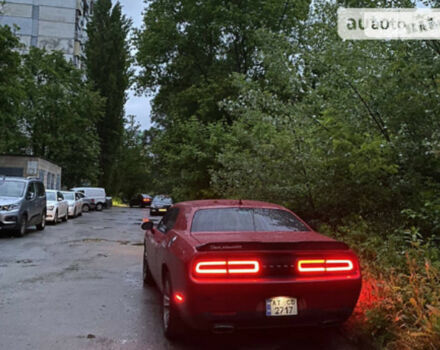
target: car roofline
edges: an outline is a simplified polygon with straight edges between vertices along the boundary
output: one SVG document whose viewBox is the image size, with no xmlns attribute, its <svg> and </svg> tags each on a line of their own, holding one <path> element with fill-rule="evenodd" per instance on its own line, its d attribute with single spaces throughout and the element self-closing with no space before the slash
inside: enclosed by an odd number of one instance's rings
<svg viewBox="0 0 440 350">
<path fill-rule="evenodd" d="M 288 210 L 284 207 L 273 203 L 251 200 L 240 200 L 232 199 L 234 200 L 226 199 L 213 199 L 211 200 L 200 200 L 180 202 L 173 205 L 175 206 L 196 209 L 221 208 L 241 207 L 244 208 L 258 208 L 275 209 Z"/>
</svg>

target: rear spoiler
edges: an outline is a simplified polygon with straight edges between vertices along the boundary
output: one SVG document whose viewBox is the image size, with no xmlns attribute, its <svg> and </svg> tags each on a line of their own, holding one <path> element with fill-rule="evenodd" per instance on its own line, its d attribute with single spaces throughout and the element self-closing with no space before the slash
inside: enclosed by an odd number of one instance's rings
<svg viewBox="0 0 440 350">
<path fill-rule="evenodd" d="M 272 243 L 262 242 L 236 242 L 232 243 L 224 242 L 203 244 L 196 247 L 197 251 L 221 251 L 230 250 L 234 251 L 247 250 L 349 250 L 348 246 L 345 243 L 336 241 L 306 241 L 302 242 L 276 242 Z"/>
</svg>

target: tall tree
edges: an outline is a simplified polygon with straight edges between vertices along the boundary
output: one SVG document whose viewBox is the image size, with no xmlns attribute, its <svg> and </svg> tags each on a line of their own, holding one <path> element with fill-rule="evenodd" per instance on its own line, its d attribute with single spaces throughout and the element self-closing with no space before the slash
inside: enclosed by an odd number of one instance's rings
<svg viewBox="0 0 440 350">
<path fill-rule="evenodd" d="M 126 126 L 124 132 L 124 142 L 121 150 L 121 154 L 118 161 L 118 176 L 115 182 L 115 192 L 124 199 L 130 199 L 136 192 L 151 193 L 152 189 L 150 181 L 148 181 L 151 177 L 151 172 L 150 159 L 147 154 L 147 150 L 144 133 L 140 129 L 140 125 L 135 122 L 134 116 L 128 116 Z"/>
<path fill-rule="evenodd" d="M 95 4 L 92 18 L 88 25 L 87 30 L 89 39 L 85 47 L 87 74 L 95 89 L 106 99 L 105 112 L 104 116 L 98 121 L 97 126 L 101 146 L 100 161 L 100 168 L 102 172 L 100 179 L 100 185 L 106 188 L 111 193 L 113 189 L 114 177 L 118 155 L 123 143 L 124 129 L 124 105 L 127 99 L 126 92 L 130 85 L 131 65 L 130 47 L 128 39 L 131 25 L 131 21 L 124 16 L 119 1 L 113 7 L 111 0 L 97 0 Z"/>
<path fill-rule="evenodd" d="M 243 0 L 239 1 L 197 0 L 148 0 L 145 13 L 143 30 L 137 32 L 136 41 L 138 49 L 137 60 L 142 70 L 138 79 L 138 87 L 148 92 L 155 92 L 152 117 L 158 128 L 152 132 L 154 136 L 153 151 L 155 155 L 153 165 L 156 172 L 168 175 L 167 179 L 158 179 L 158 189 L 166 187 L 179 199 L 210 197 L 216 194 L 210 190 L 210 170 L 218 167 L 215 155 L 221 144 L 221 137 L 216 138 L 223 122 L 227 125 L 232 124 L 234 116 L 218 105 L 222 100 L 238 98 L 239 90 L 233 83 L 235 74 L 241 74 L 250 80 L 260 79 L 264 69 L 261 64 L 262 57 L 258 53 L 262 43 L 257 34 L 259 28 L 264 28 L 275 33 L 283 33 L 299 38 L 298 25 L 307 15 L 311 0 Z"/>
<path fill-rule="evenodd" d="M 102 115 L 104 108 L 104 100 L 97 92 L 93 91 L 83 79 L 83 73 L 65 60 L 61 52 L 55 52 L 49 54 L 42 50 L 34 48 L 23 57 L 22 82 L 25 93 L 21 106 L 20 118 L 22 122 L 20 128 L 26 137 L 27 146 L 25 151 L 33 155 L 46 158 L 60 165 L 63 169 L 63 184 L 69 187 L 86 182 L 95 182 L 99 172 L 96 168 L 99 154 L 99 142 L 96 130 L 96 123 Z"/>
<path fill-rule="evenodd" d="M 230 73 L 241 73 L 253 78 L 258 77 L 261 72 L 259 64 L 260 60 L 256 53 L 259 44 L 255 35 L 256 30 L 263 27 L 275 32 L 296 35 L 294 28 L 308 13 L 310 0 L 252 0 L 230 1 L 207 0 L 203 1 L 193 0 L 171 0 L 167 1 L 157 0 L 148 0 L 144 20 L 144 29 L 137 33 L 138 59 L 139 64 L 143 69 L 139 78 L 139 86 L 148 91 L 157 91 L 153 107 L 153 120 L 163 126 L 168 126 L 177 119 L 184 120 L 194 115 L 203 122 L 215 121 L 228 116 L 218 108 L 218 102 L 237 93 L 231 84 Z"/>
<path fill-rule="evenodd" d="M 22 146 L 23 136 L 20 132 L 18 126 L 18 113 L 21 100 L 23 97 L 23 90 L 19 80 L 21 59 L 19 54 L 16 49 L 19 47 L 19 40 L 13 33 L 10 27 L 6 26 L 0 26 L 0 153 L 15 152 Z"/>
</svg>

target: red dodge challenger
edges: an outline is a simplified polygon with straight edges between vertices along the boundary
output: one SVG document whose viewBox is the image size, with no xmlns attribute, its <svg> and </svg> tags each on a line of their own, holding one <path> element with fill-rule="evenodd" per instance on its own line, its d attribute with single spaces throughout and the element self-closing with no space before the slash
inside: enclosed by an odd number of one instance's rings
<svg viewBox="0 0 440 350">
<path fill-rule="evenodd" d="M 185 324 L 193 328 L 224 332 L 245 328 L 262 328 L 313 325 L 336 325 L 345 321 L 351 314 L 358 299 L 361 287 L 361 273 L 357 257 L 344 243 L 333 240 L 314 231 L 292 212 L 281 206 L 263 202 L 242 200 L 205 200 L 178 203 L 173 205 L 155 228 L 151 222 L 144 222 L 142 226 L 146 231 L 144 244 L 143 271 L 144 283 L 148 285 L 156 284 L 163 295 L 163 327 L 165 336 L 171 338 L 180 334 Z"/>
</svg>

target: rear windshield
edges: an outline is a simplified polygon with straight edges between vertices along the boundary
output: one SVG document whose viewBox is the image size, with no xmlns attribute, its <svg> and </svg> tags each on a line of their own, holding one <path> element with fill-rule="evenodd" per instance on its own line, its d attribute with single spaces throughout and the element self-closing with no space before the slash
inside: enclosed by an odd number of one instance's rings
<svg viewBox="0 0 440 350">
<path fill-rule="evenodd" d="M 191 232 L 236 232 L 240 231 L 253 232 L 297 231 L 309 231 L 309 229 L 294 216 L 290 213 L 284 210 L 276 209 L 254 208 L 219 208 L 217 209 L 205 209 L 199 210 L 195 213 L 192 224 Z"/>
<path fill-rule="evenodd" d="M 19 198 L 23 196 L 24 192 L 25 184 L 24 182 L 14 181 L 7 181 L 1 182 L 0 180 L 0 196 L 9 197 L 15 197 Z"/>
<path fill-rule="evenodd" d="M 171 198 L 167 197 L 154 197 L 152 204 L 163 205 L 172 205 L 173 203 Z"/>
</svg>

